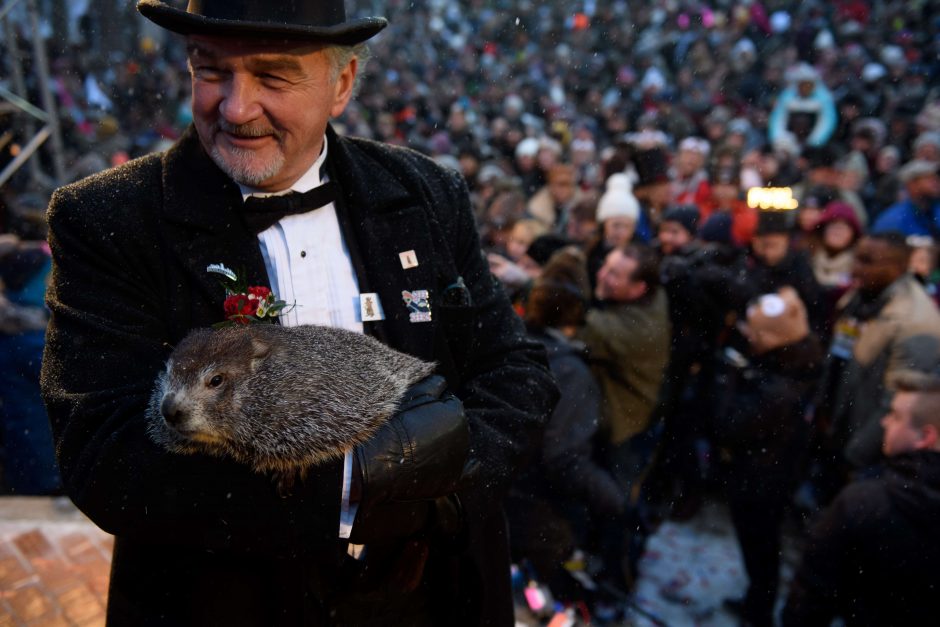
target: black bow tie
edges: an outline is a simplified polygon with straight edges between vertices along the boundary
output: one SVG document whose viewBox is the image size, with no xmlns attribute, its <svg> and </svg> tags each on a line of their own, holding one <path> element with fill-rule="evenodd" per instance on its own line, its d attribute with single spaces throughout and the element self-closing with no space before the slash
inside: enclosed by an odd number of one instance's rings
<svg viewBox="0 0 940 627">
<path fill-rule="evenodd" d="M 297 192 L 291 192 L 281 195 L 260 197 L 250 196 L 244 202 L 244 215 L 246 223 L 256 234 L 266 230 L 286 216 L 314 211 L 335 201 L 336 193 L 336 185 L 332 182 L 328 182 L 303 193 Z"/>
</svg>

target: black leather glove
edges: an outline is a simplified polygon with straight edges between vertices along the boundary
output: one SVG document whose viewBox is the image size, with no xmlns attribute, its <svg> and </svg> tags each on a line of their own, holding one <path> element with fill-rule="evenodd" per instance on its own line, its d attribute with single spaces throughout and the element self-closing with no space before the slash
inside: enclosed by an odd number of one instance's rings
<svg viewBox="0 0 940 627">
<path fill-rule="evenodd" d="M 461 477 L 469 450 L 469 433 L 462 403 L 454 396 L 446 392 L 446 383 L 442 376 L 430 376 L 411 387 L 395 416 L 378 431 L 375 436 L 355 449 L 355 459 L 361 472 L 361 491 L 360 510 L 366 510 L 378 503 L 432 500 L 453 493 Z"/>
</svg>

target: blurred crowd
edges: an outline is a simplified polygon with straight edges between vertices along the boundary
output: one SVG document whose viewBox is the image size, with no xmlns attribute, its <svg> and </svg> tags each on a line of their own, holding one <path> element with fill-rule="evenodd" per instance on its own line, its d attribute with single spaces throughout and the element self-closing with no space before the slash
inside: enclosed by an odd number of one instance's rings
<svg viewBox="0 0 940 627">
<path fill-rule="evenodd" d="M 357 99 L 335 125 L 342 132 L 411 147 L 462 173 L 473 197 L 483 249 L 531 334 L 543 342 L 563 393 L 534 466 L 522 473 L 506 504 L 516 560 L 529 609 L 550 618 L 549 596 L 568 601 L 592 595 L 582 551 L 599 557 L 590 575 L 607 589 L 628 594 L 645 535 L 663 518 L 689 518 L 705 497 L 727 500 L 750 580 L 746 597 L 727 601 L 745 624 L 771 625 L 779 586 L 781 527 L 794 513 L 805 530 L 805 554 L 781 619 L 786 625 L 825 624 L 837 614 L 851 624 L 921 624 L 940 581 L 935 565 L 940 552 L 928 525 L 940 515 L 940 324 L 937 259 L 940 223 L 940 1 L 660 0 L 649 2 L 395 1 L 362 12 L 387 15 L 391 26 L 376 38 Z M 84 16 L 72 42 L 52 45 L 52 86 L 60 111 L 70 181 L 169 145 L 190 122 L 188 73 L 181 42 L 141 30 L 114 51 L 94 44 L 94 16 Z M 42 283 L 49 268 L 41 215 L 50 191 L 33 187 L 24 170 L 2 190 L 0 326 L 5 487 L 19 493 L 55 492 L 57 482 L 35 384 L 42 343 Z M 25 133 L 13 115 L 5 112 L 1 162 L 9 161 Z"/>
</svg>

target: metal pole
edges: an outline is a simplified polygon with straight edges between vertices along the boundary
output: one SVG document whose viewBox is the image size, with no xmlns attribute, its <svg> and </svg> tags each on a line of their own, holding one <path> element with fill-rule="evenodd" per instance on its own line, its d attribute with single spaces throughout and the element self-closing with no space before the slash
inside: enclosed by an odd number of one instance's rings
<svg viewBox="0 0 940 627">
<path fill-rule="evenodd" d="M 8 47 L 13 85 L 16 92 L 24 101 L 28 97 L 28 93 L 23 75 L 22 58 L 16 31 L 9 19 L 3 21 Z M 34 182 L 38 182 L 41 176 L 39 160 L 31 158 L 28 162 L 30 175 Z M 26 117 L 25 122 L 26 137 L 33 137 L 36 131 L 36 127 L 33 117 L 39 117 L 34 111 L 31 115 Z M 21 104 L 10 99 L 22 109 L 29 111 Z M 45 113 L 38 110 L 35 110 L 43 115 L 43 121 L 47 120 Z M 12 0 L 16 3 L 20 0 Z"/>
<path fill-rule="evenodd" d="M 0 10 L 0 20 L 4 19 L 6 16 L 21 0 L 8 0 Z"/>
<path fill-rule="evenodd" d="M 44 109 L 49 117 L 48 127 L 50 132 L 50 143 L 54 177 L 58 185 L 65 184 L 64 146 L 61 135 L 57 112 L 56 103 L 50 88 L 50 80 L 48 60 L 44 43 L 41 37 L 36 0 L 27 0 L 28 11 L 33 35 L 34 52 L 37 72 L 38 72 L 40 92 Z"/>
</svg>

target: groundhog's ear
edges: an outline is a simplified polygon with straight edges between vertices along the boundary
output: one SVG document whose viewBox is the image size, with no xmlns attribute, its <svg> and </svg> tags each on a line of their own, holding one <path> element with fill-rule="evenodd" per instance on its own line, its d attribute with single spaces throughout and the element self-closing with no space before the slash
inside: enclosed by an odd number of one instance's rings
<svg viewBox="0 0 940 627">
<path fill-rule="evenodd" d="M 251 366 L 252 371 L 255 371 L 263 362 L 269 354 L 272 346 L 260 338 L 254 337 L 251 342 L 252 353 Z"/>
</svg>

